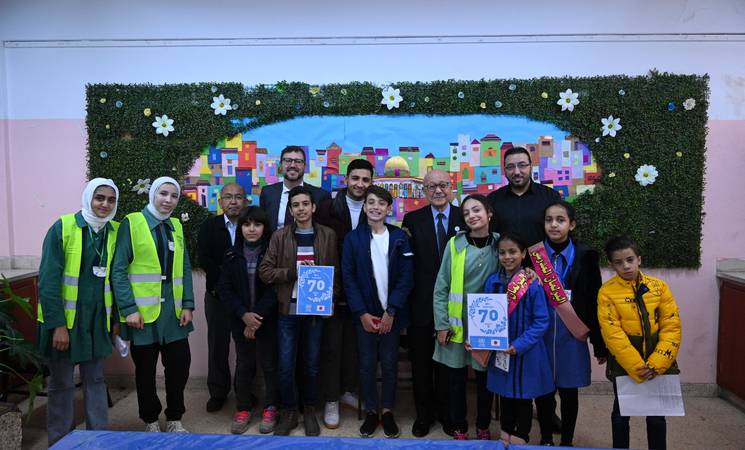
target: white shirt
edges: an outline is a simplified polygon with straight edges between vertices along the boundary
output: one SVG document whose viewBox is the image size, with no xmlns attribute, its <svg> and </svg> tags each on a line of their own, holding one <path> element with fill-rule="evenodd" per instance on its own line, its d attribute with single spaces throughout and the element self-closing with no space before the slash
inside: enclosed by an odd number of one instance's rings
<svg viewBox="0 0 745 450">
<path fill-rule="evenodd" d="M 356 200 L 352 199 L 348 196 L 345 196 L 350 215 L 352 225 L 352 229 L 356 229 L 359 223 L 359 220 L 363 207 L 364 200 Z"/>
<path fill-rule="evenodd" d="M 386 226 L 384 233 L 380 234 L 372 233 L 371 246 L 371 255 L 374 277 L 376 284 L 378 297 L 384 312 L 387 308 L 388 298 L 388 259 L 389 233 Z"/>
<path fill-rule="evenodd" d="M 288 205 L 289 193 L 291 189 L 289 188 L 282 181 L 282 193 L 280 197 L 280 201 L 277 224 L 277 229 L 280 229 L 284 227 L 284 222 L 286 211 Z M 302 186 L 303 182 L 298 185 Z"/>
<path fill-rule="evenodd" d="M 224 216 L 225 223 L 226 227 L 229 232 L 231 239 L 231 244 L 234 245 L 235 241 L 237 225 L 231 222 L 225 214 L 223 214 Z"/>
</svg>

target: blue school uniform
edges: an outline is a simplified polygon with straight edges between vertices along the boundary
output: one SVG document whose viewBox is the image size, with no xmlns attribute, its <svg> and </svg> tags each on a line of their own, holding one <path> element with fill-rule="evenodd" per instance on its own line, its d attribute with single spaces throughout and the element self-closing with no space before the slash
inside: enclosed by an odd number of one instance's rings
<svg viewBox="0 0 745 450">
<path fill-rule="evenodd" d="M 548 356 L 543 338 L 548 326 L 548 307 L 544 292 L 537 281 L 533 281 L 513 312 L 509 317 L 509 342 L 517 350 L 517 355 L 510 356 L 509 371 L 506 372 L 494 366 L 494 356 L 490 360 L 488 368 L 487 386 L 489 390 L 504 397 L 520 399 L 532 399 L 551 392 L 555 389 L 552 379 L 552 373 L 548 361 Z M 501 268 L 500 271 L 490 276 L 485 283 L 485 293 L 505 293 L 509 279 Z"/>
</svg>

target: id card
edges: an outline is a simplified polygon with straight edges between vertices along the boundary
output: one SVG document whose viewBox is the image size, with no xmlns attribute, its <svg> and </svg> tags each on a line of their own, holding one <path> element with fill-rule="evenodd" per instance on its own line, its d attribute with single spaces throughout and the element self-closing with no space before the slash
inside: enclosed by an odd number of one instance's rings
<svg viewBox="0 0 745 450">
<path fill-rule="evenodd" d="M 510 358 L 510 354 L 506 352 L 502 351 L 495 351 L 495 367 L 506 372 L 509 372 Z"/>
<path fill-rule="evenodd" d="M 95 276 L 100 278 L 104 278 L 106 275 L 107 270 L 106 266 L 92 266 L 92 271 Z"/>
</svg>

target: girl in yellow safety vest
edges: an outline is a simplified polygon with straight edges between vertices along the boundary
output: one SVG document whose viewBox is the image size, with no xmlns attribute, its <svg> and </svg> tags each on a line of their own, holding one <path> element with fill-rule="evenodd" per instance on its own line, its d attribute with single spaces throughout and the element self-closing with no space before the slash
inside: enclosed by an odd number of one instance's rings
<svg viewBox="0 0 745 450">
<path fill-rule="evenodd" d="M 126 324 L 122 329 L 122 338 L 131 341 L 131 352 L 135 370 L 139 416 L 146 424 L 145 431 L 160 432 L 159 417 L 162 407 L 156 391 L 156 366 L 159 355 L 164 366 L 167 406 L 165 410 L 167 432 L 186 432 L 181 422 L 185 409 L 183 392 L 189 375 L 190 353 L 188 334 L 193 331 L 192 316 L 194 301 L 190 264 L 181 223 L 170 217 L 178 202 L 180 194 L 179 184 L 173 178 L 161 177 L 153 182 L 149 192 L 149 204 L 140 212 L 131 213 L 122 221 L 112 269 L 112 284 L 121 322 Z"/>
<path fill-rule="evenodd" d="M 112 325 L 112 299 L 109 287 L 109 270 L 117 234 L 117 224 L 111 220 L 115 215 L 117 209 L 118 189 L 111 179 L 95 178 L 88 183 L 82 195 L 82 211 L 61 216 L 48 231 L 44 241 L 39 272 L 39 294 L 37 340 L 40 352 L 45 356 L 45 362 L 49 369 L 47 415 L 48 443 L 50 447 L 74 428 L 74 399 L 75 387 L 73 379 L 74 365 L 79 365 L 85 401 L 86 429 L 91 430 L 102 430 L 108 427 L 108 413 L 107 392 L 103 372 L 103 361 L 112 351 L 112 333 L 118 332 L 118 324 Z"/>
</svg>

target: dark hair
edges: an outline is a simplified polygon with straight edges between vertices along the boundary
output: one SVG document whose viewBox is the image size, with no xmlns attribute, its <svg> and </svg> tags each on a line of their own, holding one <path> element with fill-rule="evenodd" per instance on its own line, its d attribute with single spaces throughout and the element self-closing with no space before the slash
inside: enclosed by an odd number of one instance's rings
<svg viewBox="0 0 745 450">
<path fill-rule="evenodd" d="M 462 207 L 468 200 L 473 200 L 477 201 L 482 204 L 485 210 L 489 213 L 494 212 L 486 196 L 479 194 L 473 194 L 468 196 L 463 199 L 464 200 L 460 203 Z"/>
<path fill-rule="evenodd" d="M 366 190 L 364 196 L 365 202 L 369 196 L 374 195 L 379 198 L 384 200 L 388 205 L 392 204 L 393 200 L 392 196 L 389 191 L 379 186 L 374 185 L 370 185 Z"/>
<path fill-rule="evenodd" d="M 548 204 L 545 208 L 543 214 L 544 218 L 549 208 L 557 206 L 564 208 L 570 221 L 576 221 L 576 212 L 573 206 L 569 203 L 563 200 L 557 200 L 559 201 L 554 201 Z"/>
<path fill-rule="evenodd" d="M 532 165 L 532 162 L 531 157 L 529 151 L 525 148 L 520 146 L 516 146 L 509 149 L 505 152 L 504 157 L 504 161 L 506 161 L 507 157 L 517 154 L 522 154 L 520 153 L 527 155 L 529 161 Z"/>
<path fill-rule="evenodd" d="M 497 240 L 497 246 L 504 241 L 511 241 L 515 243 L 521 251 L 527 250 L 527 246 L 526 242 L 519 234 L 511 232 L 506 232 L 501 234 Z"/>
<path fill-rule="evenodd" d="M 291 146 L 286 146 L 281 152 L 280 157 L 280 161 L 281 161 L 286 153 L 293 152 L 298 152 L 303 154 L 303 158 L 304 162 L 306 159 L 306 155 L 304 150 L 302 147 L 294 145 L 289 145 Z"/>
<path fill-rule="evenodd" d="M 374 177 L 374 168 L 372 164 L 366 159 L 355 159 L 350 162 L 347 167 L 346 175 L 349 176 L 353 170 L 367 170 L 370 172 L 371 178 Z"/>
<path fill-rule="evenodd" d="M 627 249 L 631 249 L 636 256 L 640 256 L 639 248 L 637 243 L 634 239 L 627 235 L 623 235 L 614 237 L 607 241 L 605 248 L 605 252 L 608 259 L 610 261 L 612 257 L 612 253 L 621 250 Z"/>
<path fill-rule="evenodd" d="M 260 223 L 264 226 L 263 237 L 264 239 L 268 239 L 271 233 L 271 229 L 268 222 L 268 218 L 264 210 L 257 206 L 248 206 L 243 208 L 239 214 L 237 221 L 237 228 L 240 232 L 242 226 L 248 222 Z"/>
<path fill-rule="evenodd" d="M 288 198 L 288 206 L 289 208 L 293 197 L 303 194 L 307 195 L 310 198 L 311 204 L 315 204 L 315 200 L 314 200 L 312 192 L 309 188 L 305 186 L 300 185 L 296 186 L 289 191 Z"/>
</svg>

